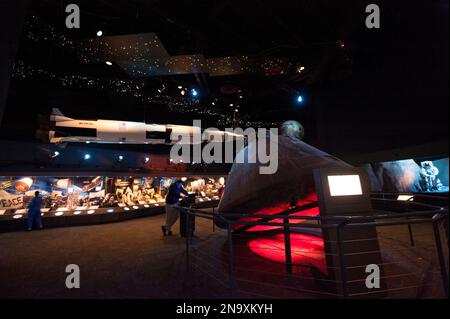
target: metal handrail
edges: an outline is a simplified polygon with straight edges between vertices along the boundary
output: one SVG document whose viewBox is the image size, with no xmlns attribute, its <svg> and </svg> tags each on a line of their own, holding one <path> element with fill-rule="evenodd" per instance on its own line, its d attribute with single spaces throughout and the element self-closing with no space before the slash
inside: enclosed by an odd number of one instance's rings
<svg viewBox="0 0 450 319">
<path fill-rule="evenodd" d="M 342 295 L 345 299 L 349 296 L 348 289 L 348 283 L 345 262 L 345 255 L 342 243 L 346 241 L 341 238 L 341 233 L 344 228 L 354 228 L 372 226 L 376 227 L 381 226 L 408 225 L 409 229 L 412 224 L 432 223 L 434 231 L 437 253 L 438 253 L 440 270 L 445 294 L 448 296 L 448 272 L 443 254 L 443 249 L 438 226 L 438 222 L 448 218 L 448 208 L 428 204 L 413 202 L 431 209 L 420 211 L 402 213 L 382 214 L 367 216 L 358 215 L 348 216 L 330 216 L 326 218 L 319 216 L 292 216 L 290 214 L 302 211 L 302 207 L 297 207 L 286 210 L 274 215 L 260 214 L 242 214 L 220 213 L 211 213 L 188 207 L 182 207 L 178 205 L 173 206 L 186 214 L 186 238 L 187 260 L 189 260 L 189 247 L 190 237 L 189 224 L 190 216 L 196 216 L 214 221 L 218 220 L 224 222 L 227 226 L 228 243 L 229 247 L 229 274 L 231 295 L 234 296 L 235 286 L 233 278 L 234 268 L 232 225 L 265 226 L 274 226 L 283 227 L 284 231 L 286 262 L 286 270 L 288 273 L 292 272 L 292 262 L 290 236 L 290 230 L 293 228 L 303 228 L 335 229 L 337 237 L 338 249 L 341 277 L 339 281 L 342 291 Z M 289 220 L 312 220 L 321 221 L 321 223 L 293 223 Z M 243 221 L 239 218 L 260 218 L 260 221 Z M 284 222 L 270 222 L 274 219 L 282 219 Z M 382 199 L 388 201 L 396 201 L 398 200 Z M 410 235 L 412 239 L 412 234 L 410 229 Z M 411 244 L 414 245 L 412 240 Z"/>
</svg>

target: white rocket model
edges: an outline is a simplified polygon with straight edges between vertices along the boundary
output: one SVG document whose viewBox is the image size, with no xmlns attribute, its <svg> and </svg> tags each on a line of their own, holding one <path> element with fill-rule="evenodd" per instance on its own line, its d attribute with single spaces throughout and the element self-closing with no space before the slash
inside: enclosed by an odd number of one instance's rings
<svg viewBox="0 0 450 319">
<path fill-rule="evenodd" d="M 81 120 L 69 118 L 63 115 L 59 109 L 54 108 L 50 117 L 53 127 L 49 132 L 49 139 L 50 143 L 68 143 L 72 142 L 77 143 L 83 142 L 90 143 L 133 144 L 176 144 L 179 140 L 179 135 L 183 134 L 191 136 L 191 143 L 193 134 L 201 134 L 201 130 L 199 127 L 179 125 L 164 124 L 147 124 L 142 122 L 138 122 L 107 120 Z M 207 129 L 205 132 L 224 135 L 231 134 L 235 138 L 239 138 L 239 135 L 222 131 Z"/>
</svg>

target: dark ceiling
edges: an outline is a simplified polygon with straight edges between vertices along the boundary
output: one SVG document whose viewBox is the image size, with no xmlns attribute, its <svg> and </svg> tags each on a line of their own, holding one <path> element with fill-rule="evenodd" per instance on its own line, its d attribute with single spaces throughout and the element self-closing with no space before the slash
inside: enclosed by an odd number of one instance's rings
<svg viewBox="0 0 450 319">
<path fill-rule="evenodd" d="M 322 0 L 276 1 L 263 0 L 249 1 L 222 0 L 170 1 L 125 0 L 109 1 L 76 1 L 81 10 L 81 29 L 65 28 L 65 6 L 75 1 L 40 0 L 32 2 L 23 31 L 1 133 L 4 138 L 28 138 L 35 133 L 37 114 L 48 114 L 51 108 L 57 106 L 70 116 L 89 118 L 105 118 L 131 120 L 145 120 L 157 123 L 190 123 L 192 119 L 201 118 L 209 125 L 224 127 L 233 124 L 244 126 L 272 126 L 290 118 L 304 122 L 307 129 L 307 140 L 334 153 L 370 151 L 423 143 L 447 138 L 448 130 L 448 1 L 329 1 Z M 93 54 L 96 59 L 85 60 L 83 56 L 87 41 L 102 41 L 111 36 L 151 33 L 158 37 L 170 57 L 198 55 L 205 61 L 218 61 L 224 65 L 230 57 L 245 57 L 250 71 L 233 74 L 242 63 L 229 63 L 233 73 L 217 76 L 208 71 L 174 74 L 133 75 L 125 71 L 120 61 L 113 60 L 113 66 L 105 65 L 106 56 Z M 378 3 L 381 9 L 381 30 L 368 30 L 365 26 L 365 6 L 373 2 Z M 132 67 L 146 68 L 150 60 L 129 60 Z M 195 98 L 188 95 L 195 88 L 200 94 Z M 28 123 L 27 128 L 17 129 L 17 123 Z M 179 86 L 188 89 L 185 96 L 181 96 Z M 303 104 L 295 103 L 299 94 L 303 96 Z M 95 37 L 98 30 L 103 30 L 103 37 Z M 28 112 L 22 112 L 26 104 Z"/>
</svg>

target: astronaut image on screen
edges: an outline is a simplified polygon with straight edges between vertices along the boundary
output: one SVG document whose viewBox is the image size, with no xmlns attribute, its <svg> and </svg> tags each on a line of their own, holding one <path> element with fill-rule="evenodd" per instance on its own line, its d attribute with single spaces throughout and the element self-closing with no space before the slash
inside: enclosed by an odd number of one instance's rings
<svg viewBox="0 0 450 319">
<path fill-rule="evenodd" d="M 421 180 L 421 184 L 423 188 L 423 191 L 430 192 L 436 191 L 440 191 L 442 189 L 443 185 L 438 177 L 437 177 L 439 173 L 439 169 L 435 166 L 434 165 L 432 161 L 424 161 L 422 162 L 421 163 L 420 174 Z"/>
</svg>

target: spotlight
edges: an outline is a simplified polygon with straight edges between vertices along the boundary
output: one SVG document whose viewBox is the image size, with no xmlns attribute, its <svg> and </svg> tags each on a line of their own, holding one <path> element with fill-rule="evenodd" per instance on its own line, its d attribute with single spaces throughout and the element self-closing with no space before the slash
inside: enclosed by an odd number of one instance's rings
<svg viewBox="0 0 450 319">
<path fill-rule="evenodd" d="M 87 141 L 84 143 L 89 144 L 90 144 L 90 141 Z"/>
<path fill-rule="evenodd" d="M 95 210 L 88 210 L 87 213 L 88 214 L 90 215 L 95 213 Z"/>
<path fill-rule="evenodd" d="M 297 69 L 297 73 L 303 73 L 301 72 L 305 70 L 305 67 L 303 66 L 299 66 Z"/>
<path fill-rule="evenodd" d="M 192 89 L 191 91 L 191 95 L 194 97 L 198 96 L 198 93 L 196 89 Z"/>
<path fill-rule="evenodd" d="M 91 158 L 90 154 L 85 154 L 84 156 L 84 160 L 87 160 Z"/>
<path fill-rule="evenodd" d="M 107 64 L 105 65 L 112 66 L 113 63 L 109 61 L 104 62 Z"/>
<path fill-rule="evenodd" d="M 178 88 L 179 89 L 181 90 L 183 87 L 179 85 Z"/>
<path fill-rule="evenodd" d="M 107 212 L 110 213 L 114 212 L 114 209 L 108 209 Z"/>
<path fill-rule="evenodd" d="M 139 209 L 139 207 L 137 206 L 133 206 L 134 211 L 135 210 Z"/>
<path fill-rule="evenodd" d="M 344 48 L 345 46 L 345 44 L 340 40 L 339 39 L 338 44 L 339 48 Z"/>
<path fill-rule="evenodd" d="M 213 105 L 215 105 L 215 102 L 210 103 Z"/>
<path fill-rule="evenodd" d="M 77 215 L 81 214 L 81 211 L 76 211 L 72 214 Z"/>
<path fill-rule="evenodd" d="M 121 154 L 119 157 L 118 155 L 118 162 L 122 162 L 124 158 Z"/>
<path fill-rule="evenodd" d="M 22 215 L 20 214 L 15 215 L 13 217 L 14 219 L 18 219 L 22 218 Z"/>
<path fill-rule="evenodd" d="M 157 92 L 158 90 L 158 93 L 162 93 L 166 88 L 167 87 L 163 84 L 160 84 L 162 85 L 158 88 Z"/>
<path fill-rule="evenodd" d="M 180 94 L 183 96 L 185 95 L 185 90 L 181 90 Z"/>
<path fill-rule="evenodd" d="M 98 37 L 102 36 L 103 32 L 100 30 L 99 31 L 98 30 L 96 34 Z"/>
<path fill-rule="evenodd" d="M 147 163 L 151 160 L 150 159 L 149 157 L 145 157 L 144 162 Z"/>
<path fill-rule="evenodd" d="M 57 151 L 54 151 L 52 155 L 51 153 L 49 156 L 50 159 L 53 159 L 60 155 L 61 154 Z"/>
<path fill-rule="evenodd" d="M 149 208 L 150 206 L 147 204 L 144 205 L 145 208 Z"/>
<path fill-rule="evenodd" d="M 125 211 L 129 211 L 131 209 L 128 207 L 124 207 L 124 208 Z"/>
<path fill-rule="evenodd" d="M 296 102 L 300 104 L 304 102 L 304 99 L 302 95 L 298 95 L 296 99 Z"/>
<path fill-rule="evenodd" d="M 64 215 L 64 212 L 57 212 L 53 215 L 57 216 L 61 216 Z"/>
<path fill-rule="evenodd" d="M 235 109 L 235 112 L 239 112 L 239 110 L 237 109 Z"/>
</svg>

